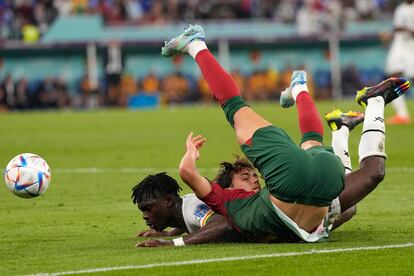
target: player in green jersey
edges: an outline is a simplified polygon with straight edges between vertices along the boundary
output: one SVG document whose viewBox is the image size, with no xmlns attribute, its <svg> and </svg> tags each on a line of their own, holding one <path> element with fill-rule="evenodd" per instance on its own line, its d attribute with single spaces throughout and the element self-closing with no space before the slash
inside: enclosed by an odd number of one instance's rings
<svg viewBox="0 0 414 276">
<path fill-rule="evenodd" d="M 355 126 L 362 122 L 364 118 L 364 114 L 359 112 L 351 111 L 344 113 L 337 109 L 326 114 L 325 118 L 332 131 L 332 146 L 336 155 L 340 156 L 341 160 L 345 167 L 346 173 L 350 173 L 352 168 L 348 145 L 349 132 L 353 130 Z M 258 192 L 260 190 L 260 186 L 257 173 L 254 167 L 246 160 L 237 156 L 235 162 L 221 162 L 219 173 L 214 179 L 222 188 L 229 189 L 241 189 Z M 256 242 L 279 242 L 282 240 L 258 240 L 251 237 L 242 236 L 231 228 L 227 220 L 223 221 L 217 213 L 213 220 L 209 220 L 208 224 L 192 232 L 188 235 L 181 238 L 183 242 L 179 245 L 196 244 L 218 241 L 219 240 L 227 242 L 233 241 Z M 327 218 L 327 231 L 335 229 L 353 217 L 356 213 L 356 206 L 341 211 L 339 197 L 332 202 Z M 184 207 L 181 216 L 176 212 L 170 212 L 170 215 L 166 217 L 159 214 L 160 210 L 166 210 L 162 213 L 167 213 L 172 209 L 167 205 L 162 203 L 166 201 L 162 196 L 158 196 L 163 202 L 153 203 L 158 208 L 151 208 L 151 215 L 145 214 L 143 209 L 144 219 L 148 220 L 151 216 L 154 223 L 164 219 L 168 221 L 171 227 L 177 225 L 171 222 L 177 221 L 178 218 L 188 215 Z M 144 191 L 138 192 L 135 186 L 133 195 L 134 199 L 139 199 L 141 194 L 147 194 L 144 200 L 139 200 L 138 207 L 142 206 L 142 201 L 152 200 L 155 193 L 148 191 L 148 189 L 158 190 L 161 188 L 157 183 L 162 181 L 154 178 L 151 185 Z M 137 246 L 142 247 L 177 246 L 175 240 L 153 239 L 138 243 Z M 153 229 L 140 232 L 138 236 L 151 237 L 157 237 L 174 236 L 186 231 L 176 231 L 179 229 L 173 228 L 173 230 L 168 232 L 162 231 L 157 231 Z"/>
<path fill-rule="evenodd" d="M 223 189 L 217 184 L 212 185 L 197 173 L 195 162 L 199 155 L 199 150 L 206 140 L 201 136 L 193 137 L 191 133 L 187 139 L 187 152 L 180 163 L 180 176 L 194 191 L 198 197 L 210 206 L 213 210 L 230 218 L 236 228 L 242 232 L 254 234 L 258 236 L 286 237 L 312 242 L 328 237 L 321 222 L 328 211 L 328 207 L 344 188 L 350 190 L 351 196 L 354 191 L 360 192 L 355 185 L 360 182 L 369 181 L 376 184 L 372 185 L 372 189 L 382 180 L 384 152 L 383 113 L 384 105 L 405 92 L 408 88 L 408 82 L 403 79 L 391 79 L 375 87 L 362 90 L 357 94 L 357 99 L 360 104 L 367 107 L 369 122 L 364 122 L 364 132 L 360 143 L 366 145 L 360 154 L 361 168 L 353 173 L 349 185 L 344 186 L 344 168 L 339 159 L 328 149 L 322 147 L 323 128 L 318 113 L 308 92 L 306 84 L 306 73 L 302 71 L 294 72 L 290 88 L 282 96 L 282 103 L 296 103 L 299 116 L 299 123 L 302 133 L 302 144 L 297 147 L 285 132 L 265 120 L 245 104 L 233 80 L 221 67 L 208 50 L 204 41 L 204 32 L 200 26 L 190 26 L 183 34 L 169 41 L 162 50 L 163 56 L 170 56 L 179 52 L 187 53 L 194 57 L 211 89 L 213 96 L 221 105 L 229 122 L 235 129 L 237 139 L 244 153 L 264 177 L 267 186 L 258 193 Z M 350 205 L 344 206 L 345 210 L 354 205 L 369 193 L 369 188 L 346 202 Z"/>
</svg>

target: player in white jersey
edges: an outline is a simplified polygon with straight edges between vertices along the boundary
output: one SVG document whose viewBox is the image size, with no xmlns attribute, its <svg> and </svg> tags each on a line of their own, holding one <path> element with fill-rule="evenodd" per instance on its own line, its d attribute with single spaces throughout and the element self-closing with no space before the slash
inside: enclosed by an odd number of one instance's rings
<svg viewBox="0 0 414 276">
<path fill-rule="evenodd" d="M 393 38 L 386 62 L 385 72 L 388 77 L 406 77 L 410 79 L 414 79 L 414 0 L 406 0 L 397 7 L 393 16 Z M 403 95 L 391 103 L 396 112 L 395 116 L 388 119 L 386 123 L 393 124 L 410 124 L 411 122 L 410 115 L 407 107 L 405 95 Z"/>
<path fill-rule="evenodd" d="M 156 242 L 157 246 L 164 245 L 174 245 L 178 246 L 186 244 L 198 244 L 213 241 L 224 236 L 227 233 L 232 232 L 232 227 L 225 217 L 213 213 L 208 206 L 199 200 L 195 195 L 191 194 L 180 197 L 178 193 L 181 189 L 175 179 L 169 176 L 165 173 L 159 173 L 154 175 L 150 175 L 133 188 L 132 193 L 133 202 L 142 211 L 144 220 L 151 229 L 140 232 L 137 236 L 149 237 L 176 236 L 185 233 L 190 233 L 185 238 L 181 237 L 173 240 L 158 240 L 148 243 L 138 243 L 137 246 L 156 246 L 151 244 Z M 206 228 L 202 235 L 193 234 L 201 228 Z M 164 231 L 168 227 L 172 227 L 172 231 Z M 208 232 L 209 229 L 213 229 L 212 231 Z"/>
<path fill-rule="evenodd" d="M 209 219 L 214 213 L 207 205 L 196 197 L 195 194 L 187 194 L 182 197 L 182 212 L 184 220 L 188 233 L 192 233 L 198 230 L 206 225 Z"/>
<path fill-rule="evenodd" d="M 175 179 L 169 176 L 165 173 L 160 173 L 153 175 L 149 175 L 132 189 L 132 200 L 143 213 L 143 217 L 150 229 L 139 232 L 136 236 L 149 237 L 170 237 L 188 233 L 185 237 L 181 237 L 173 240 L 150 240 L 136 244 L 143 247 L 182 245 L 187 244 L 199 244 L 214 241 L 237 241 L 249 239 L 252 237 L 241 236 L 236 232 L 233 231 L 232 224 L 223 216 L 213 213 L 208 206 L 198 199 L 194 194 L 190 194 L 180 197 L 178 194 L 181 189 Z M 220 171 L 216 178 L 217 181 L 228 187 L 232 187 L 254 191 L 260 190 L 260 185 L 256 171 L 250 162 L 245 159 L 238 158 L 232 163 L 226 162 L 222 162 Z M 168 227 L 172 227 L 172 231 L 164 231 Z"/>
</svg>

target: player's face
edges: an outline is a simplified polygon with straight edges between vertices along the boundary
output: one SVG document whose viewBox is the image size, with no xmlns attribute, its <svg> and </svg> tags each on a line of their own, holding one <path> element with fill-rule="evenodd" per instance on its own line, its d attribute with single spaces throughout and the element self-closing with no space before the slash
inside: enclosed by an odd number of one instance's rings
<svg viewBox="0 0 414 276">
<path fill-rule="evenodd" d="M 143 215 L 143 219 L 145 220 L 147 225 L 151 228 L 157 231 L 161 231 L 168 227 L 170 217 L 169 206 L 164 198 L 158 198 L 156 199 L 145 199 L 141 202 L 138 203 L 138 208 L 142 211 Z"/>
<path fill-rule="evenodd" d="M 239 189 L 243 189 L 247 191 L 252 191 L 256 192 L 260 191 L 261 187 L 260 185 L 258 176 L 254 170 L 252 170 L 245 168 L 247 169 L 243 169 L 239 172 L 234 174 L 232 181 L 232 188 Z"/>
</svg>

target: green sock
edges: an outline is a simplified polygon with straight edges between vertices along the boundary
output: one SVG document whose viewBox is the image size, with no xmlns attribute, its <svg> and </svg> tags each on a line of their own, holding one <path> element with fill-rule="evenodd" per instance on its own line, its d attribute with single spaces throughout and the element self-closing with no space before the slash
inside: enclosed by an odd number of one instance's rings
<svg viewBox="0 0 414 276">
<path fill-rule="evenodd" d="M 319 133 L 315 132 L 307 132 L 303 134 L 302 139 L 300 144 L 302 144 L 307 141 L 311 140 L 315 140 L 321 143 L 323 143 L 323 138 Z"/>
<path fill-rule="evenodd" d="M 233 118 L 235 113 L 241 108 L 245 106 L 248 106 L 240 96 L 236 96 L 229 99 L 223 104 L 222 108 L 225 114 L 226 118 L 232 127 L 234 127 L 234 122 Z"/>
</svg>

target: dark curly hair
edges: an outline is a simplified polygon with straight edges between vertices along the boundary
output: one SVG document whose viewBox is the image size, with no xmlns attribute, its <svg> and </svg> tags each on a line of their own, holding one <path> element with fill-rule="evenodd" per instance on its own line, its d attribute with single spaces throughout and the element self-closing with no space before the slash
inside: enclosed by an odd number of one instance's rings
<svg viewBox="0 0 414 276">
<path fill-rule="evenodd" d="M 167 195 L 172 195 L 178 197 L 180 190 L 182 190 L 175 179 L 171 177 L 165 172 L 163 172 L 153 175 L 149 175 L 145 178 L 132 189 L 132 194 L 131 198 L 134 204 L 141 202 L 145 199 L 153 199 L 163 197 Z"/>
<path fill-rule="evenodd" d="M 220 169 L 218 174 L 215 178 L 214 181 L 218 184 L 223 188 L 230 188 L 232 183 L 232 181 L 234 174 L 239 172 L 244 169 L 253 170 L 255 170 L 255 167 L 245 158 L 240 158 L 242 157 L 236 155 L 235 158 L 235 162 L 231 163 L 224 161 L 220 163 Z"/>
</svg>

